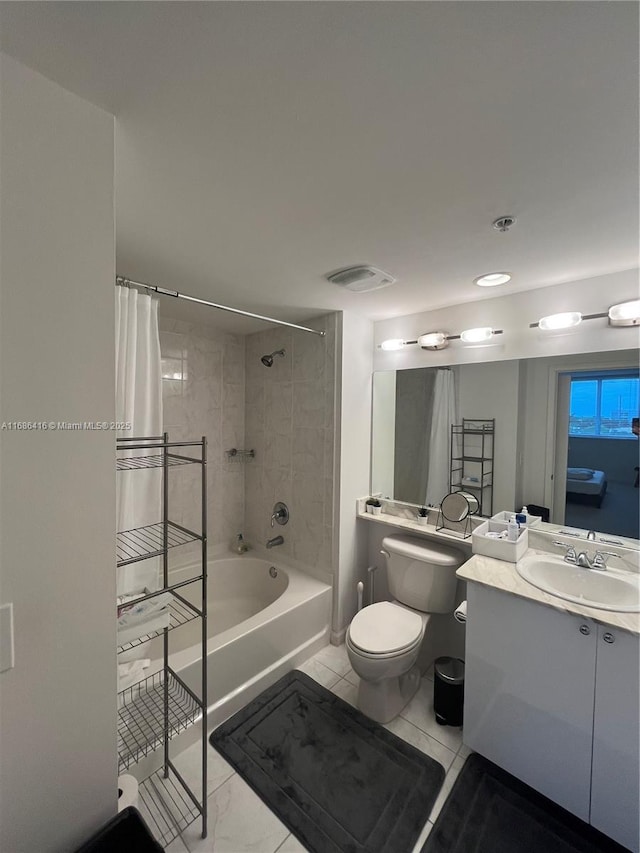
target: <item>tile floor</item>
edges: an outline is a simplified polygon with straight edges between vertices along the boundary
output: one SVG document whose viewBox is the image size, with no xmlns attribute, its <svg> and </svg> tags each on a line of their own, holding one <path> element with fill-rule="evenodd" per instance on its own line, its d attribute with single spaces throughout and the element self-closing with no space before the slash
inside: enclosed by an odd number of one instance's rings
<svg viewBox="0 0 640 853">
<path fill-rule="evenodd" d="M 167 853 L 286 853 L 306 853 L 305 849 L 224 759 L 214 749 L 208 751 L 208 786 L 209 830 L 207 839 L 201 839 L 198 820 L 167 848 Z M 435 721 L 432 708 L 432 673 L 426 673 L 416 695 L 399 716 L 385 727 L 441 763 L 446 771 L 445 782 L 412 853 L 419 853 L 469 752 L 463 743 L 460 729 L 439 726 Z M 344 645 L 339 647 L 327 646 L 298 668 L 348 702 L 355 705 L 358 680 L 350 665 Z M 176 765 L 199 795 L 199 743 L 175 758 Z"/>
</svg>

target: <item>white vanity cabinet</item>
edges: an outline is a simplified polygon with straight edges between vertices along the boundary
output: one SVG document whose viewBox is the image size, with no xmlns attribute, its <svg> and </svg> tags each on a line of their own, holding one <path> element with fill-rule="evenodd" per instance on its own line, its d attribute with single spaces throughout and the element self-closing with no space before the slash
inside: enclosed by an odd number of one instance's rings
<svg viewBox="0 0 640 853">
<path fill-rule="evenodd" d="M 564 612 L 474 583 L 468 583 L 464 732 L 464 743 L 633 851 L 638 851 L 638 776 L 640 772 L 638 745 L 640 681 L 638 636 L 601 626 L 589 619 Z"/>
</svg>

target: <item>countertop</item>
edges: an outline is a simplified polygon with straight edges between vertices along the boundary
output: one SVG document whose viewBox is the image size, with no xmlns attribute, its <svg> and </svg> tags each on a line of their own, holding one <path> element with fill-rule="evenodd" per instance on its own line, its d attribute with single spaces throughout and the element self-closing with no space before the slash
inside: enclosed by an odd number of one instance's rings
<svg viewBox="0 0 640 853">
<path fill-rule="evenodd" d="M 640 613 L 634 613 L 610 611 L 584 606 L 577 603 L 558 598 L 537 588 L 522 578 L 516 570 L 515 564 L 478 554 L 475 554 L 457 570 L 457 576 L 468 582 L 474 582 L 572 614 L 586 617 L 598 623 L 612 627 L 618 628 L 636 635 L 640 635 Z M 530 548 L 525 554 L 544 554 L 548 556 L 548 551 Z"/>
<path fill-rule="evenodd" d="M 470 551 L 472 542 L 470 534 L 466 539 L 460 534 L 442 529 L 437 529 L 435 524 L 431 520 L 426 524 L 420 524 L 415 519 L 415 512 L 409 518 L 383 512 L 376 515 L 361 511 L 355 515 L 359 519 L 404 529 L 414 534 L 423 535 L 456 545 L 466 551 Z"/>
</svg>

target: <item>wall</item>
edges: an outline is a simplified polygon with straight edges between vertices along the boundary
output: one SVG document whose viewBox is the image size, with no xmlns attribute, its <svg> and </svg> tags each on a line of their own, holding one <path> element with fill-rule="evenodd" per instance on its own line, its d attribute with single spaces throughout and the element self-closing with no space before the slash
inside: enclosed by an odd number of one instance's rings
<svg viewBox="0 0 640 853">
<path fill-rule="evenodd" d="M 208 492 L 208 545 L 210 554 L 227 549 L 234 536 L 243 530 L 245 465 L 226 456 L 225 449 L 244 448 L 245 366 L 245 344 L 243 336 L 222 332 L 204 325 L 188 323 L 170 318 L 163 313 L 165 303 L 161 300 L 159 321 L 163 379 L 163 408 L 164 428 L 174 440 L 196 440 L 206 435 L 208 442 L 207 486 Z M 199 532 L 201 525 L 201 489 L 200 470 L 195 465 L 172 469 L 170 477 L 169 503 L 171 519 Z M 172 561 L 183 562 L 199 553 L 198 542 L 171 553 Z"/>
<path fill-rule="evenodd" d="M 400 351 L 388 352 L 377 349 L 374 354 L 374 370 L 381 370 L 504 360 L 625 349 L 638 346 L 638 327 L 618 328 L 608 327 L 606 319 L 587 321 L 571 330 L 555 333 L 545 333 L 528 325 L 549 314 L 578 309 L 584 314 L 604 312 L 613 304 L 638 298 L 638 273 L 637 269 L 522 292 L 518 292 L 440 309 L 377 322 L 375 326 L 375 346 L 387 339 L 398 338 L 411 341 L 426 331 L 441 330 L 456 334 L 465 329 L 486 326 L 504 330 L 504 334 L 493 338 L 490 346 L 467 346 L 456 340 L 442 351 L 425 351 L 415 345 Z"/>
<path fill-rule="evenodd" d="M 616 481 L 632 485 L 634 481 L 634 467 L 639 465 L 639 443 L 637 438 L 625 439 L 610 439 L 579 437 L 569 437 L 568 466 L 575 467 L 595 468 L 606 472 L 608 481 Z"/>
<path fill-rule="evenodd" d="M 337 468 L 339 472 L 339 501 L 334 523 L 339 532 L 335 557 L 338 569 L 337 583 L 334 583 L 334 600 L 332 634 L 332 642 L 342 642 L 346 628 L 356 611 L 357 603 L 356 586 L 359 580 L 367 581 L 368 538 L 364 523 L 356 520 L 356 499 L 368 493 L 370 476 L 372 368 L 373 326 L 371 321 L 348 312 L 342 312 L 339 334 L 339 347 L 340 359 L 337 374 L 340 378 L 339 394 L 341 403 L 336 431 L 339 441 Z"/>
<path fill-rule="evenodd" d="M 115 432 L 98 430 L 0 431 L 0 552 L 1 602 L 14 602 L 15 667 L 0 674 L 0 850 L 21 853 L 73 850 L 116 811 L 115 544 Z M 114 305 L 113 118 L 6 56 L 1 55 L 1 169 L 0 421 L 108 422 L 114 420 Z"/>
<path fill-rule="evenodd" d="M 515 509 L 517 475 L 519 468 L 517 464 L 519 361 L 510 361 L 492 364 L 461 365 L 457 371 L 459 410 L 460 418 L 495 418 L 495 454 L 493 470 L 493 503 L 494 513 L 503 509 Z"/>
<path fill-rule="evenodd" d="M 275 560 L 280 555 L 295 559 L 311 573 L 323 578 L 333 571 L 333 557 L 335 366 L 337 314 L 329 314 L 314 320 L 308 325 L 327 331 L 324 338 L 284 327 L 272 328 L 246 337 L 246 424 L 245 445 L 256 450 L 256 458 L 245 466 L 245 532 L 250 542 L 263 547 L 269 538 L 282 534 L 285 543 L 272 552 Z M 285 502 L 290 509 L 290 522 L 285 526 L 269 526 L 275 501 Z M 272 368 L 261 364 L 261 356 L 285 347 L 286 357 L 275 357 Z"/>
</svg>

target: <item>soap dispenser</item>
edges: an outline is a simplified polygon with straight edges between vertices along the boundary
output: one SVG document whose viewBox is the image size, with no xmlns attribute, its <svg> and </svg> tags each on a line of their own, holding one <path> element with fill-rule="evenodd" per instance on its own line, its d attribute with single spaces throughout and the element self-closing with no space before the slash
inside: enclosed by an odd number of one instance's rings
<svg viewBox="0 0 640 853">
<path fill-rule="evenodd" d="M 244 540 L 242 533 L 238 533 L 232 544 L 232 550 L 239 554 L 243 554 L 247 552 L 250 548 L 249 544 Z"/>
</svg>

